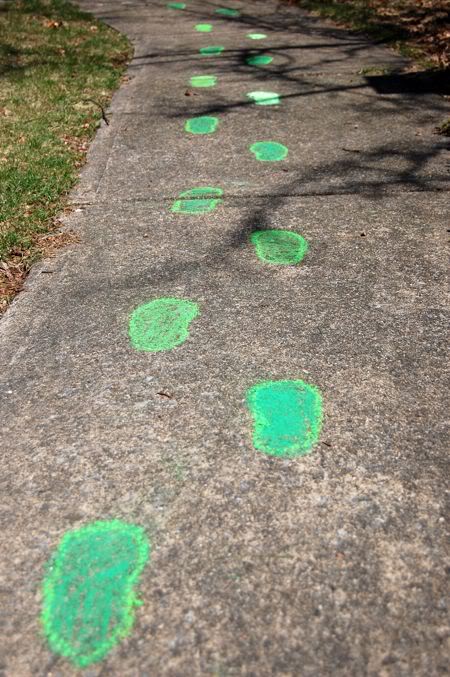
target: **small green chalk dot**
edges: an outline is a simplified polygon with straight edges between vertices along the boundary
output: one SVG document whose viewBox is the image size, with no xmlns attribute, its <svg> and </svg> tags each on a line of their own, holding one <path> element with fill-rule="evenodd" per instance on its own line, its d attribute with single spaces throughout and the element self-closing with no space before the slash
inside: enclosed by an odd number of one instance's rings
<svg viewBox="0 0 450 677">
<path fill-rule="evenodd" d="M 186 190 L 179 195 L 179 199 L 174 202 L 172 206 L 172 212 L 191 215 L 198 214 L 208 213 L 214 210 L 222 202 L 221 197 L 224 194 L 221 188 L 206 186 L 202 186 Z"/>
<path fill-rule="evenodd" d="M 217 77 L 212 75 L 198 75 L 190 77 L 190 85 L 195 88 L 203 88 L 212 87 L 216 85 L 217 81 Z"/>
<path fill-rule="evenodd" d="M 251 234 L 250 240 L 255 247 L 256 253 L 259 259 L 266 263 L 282 265 L 294 265 L 301 262 L 308 250 L 308 244 L 307 240 L 297 233 L 285 230 L 270 229 L 255 231 Z"/>
<path fill-rule="evenodd" d="M 204 23 L 200 23 L 195 25 L 195 30 L 199 32 L 206 33 L 210 32 L 214 29 L 213 28 L 212 24 Z"/>
<path fill-rule="evenodd" d="M 257 160 L 271 162 L 280 161 L 286 158 L 288 154 L 288 148 L 281 143 L 270 141 L 264 141 L 262 142 L 256 142 L 250 146 L 250 150 L 255 156 Z"/>
<path fill-rule="evenodd" d="M 251 99 L 258 105 L 276 105 L 280 104 L 280 98 L 278 94 L 273 92 L 261 91 L 247 93 L 247 97 Z"/>
<path fill-rule="evenodd" d="M 239 10 L 231 8 L 217 8 L 216 13 L 223 16 L 232 17 L 236 17 L 240 16 L 240 14 Z"/>
<path fill-rule="evenodd" d="M 195 118 L 192 118 L 186 121 L 185 126 L 185 131 L 197 135 L 210 134 L 215 132 L 219 123 L 218 117 L 204 116 L 200 116 Z"/>
<path fill-rule="evenodd" d="M 205 55 L 214 55 L 219 54 L 224 51 L 224 47 L 222 46 L 206 46 L 208 47 L 204 47 L 200 48 L 200 54 Z"/>
<path fill-rule="evenodd" d="M 254 55 L 247 58 L 246 62 L 248 65 L 257 66 L 267 65 L 271 63 L 273 61 L 273 57 L 268 55 Z"/>
<path fill-rule="evenodd" d="M 171 9 L 183 10 L 186 8 L 186 4 L 182 2 L 172 2 L 167 4 L 167 7 Z"/>
<path fill-rule="evenodd" d="M 255 40 L 259 40 L 267 38 L 267 35 L 262 33 L 250 33 L 246 36 L 250 39 Z"/>
</svg>

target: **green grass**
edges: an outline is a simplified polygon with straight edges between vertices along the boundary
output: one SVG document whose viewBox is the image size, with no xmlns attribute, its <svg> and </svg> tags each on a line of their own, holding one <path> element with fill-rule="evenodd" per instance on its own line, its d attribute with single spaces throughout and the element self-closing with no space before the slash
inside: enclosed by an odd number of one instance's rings
<svg viewBox="0 0 450 677">
<path fill-rule="evenodd" d="M 0 74 L 1 78 L 0 99 L 0 260 L 8 261 L 9 257 L 25 252 L 26 257 L 37 258 L 39 233 L 49 232 L 53 218 L 63 209 L 65 197 L 75 182 L 87 148 L 102 115 L 100 106 L 86 99 L 91 99 L 104 106 L 117 86 L 131 52 L 127 39 L 112 29 L 100 23 L 65 0 L 24 0 L 6 3 L 0 10 Z"/>
</svg>

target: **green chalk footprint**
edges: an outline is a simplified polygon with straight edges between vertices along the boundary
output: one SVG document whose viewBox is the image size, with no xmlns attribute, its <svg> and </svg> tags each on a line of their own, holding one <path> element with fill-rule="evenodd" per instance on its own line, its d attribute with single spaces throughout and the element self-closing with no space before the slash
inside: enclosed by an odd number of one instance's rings
<svg viewBox="0 0 450 677">
<path fill-rule="evenodd" d="M 196 31 L 205 33 L 210 32 L 214 29 L 213 28 L 212 24 L 204 23 L 200 23 L 195 25 L 195 27 Z"/>
<path fill-rule="evenodd" d="M 224 193 L 220 188 L 205 186 L 207 187 L 197 187 L 183 192 L 179 195 L 179 199 L 174 202 L 171 209 L 174 213 L 194 214 L 207 213 L 213 211 L 222 201 L 221 197 Z"/>
<path fill-rule="evenodd" d="M 267 38 L 267 35 L 262 33 L 248 33 L 247 36 L 250 39 L 255 40 L 259 40 Z"/>
<path fill-rule="evenodd" d="M 241 15 L 240 14 L 239 10 L 230 8 L 218 8 L 217 10 L 216 8 L 216 13 L 223 16 L 233 17 L 237 17 Z"/>
<path fill-rule="evenodd" d="M 269 64 L 273 61 L 273 57 L 268 55 L 254 55 L 252 56 L 251 56 L 246 59 L 246 63 L 249 65 L 256 66 L 268 65 Z"/>
<path fill-rule="evenodd" d="M 189 326 L 192 321 L 199 313 L 199 307 L 197 303 L 183 299 L 167 297 L 162 297 L 138 306 L 131 315 L 129 323 L 129 335 L 132 346 L 138 351 L 157 352 L 170 350 L 185 342 L 189 335 Z"/>
<path fill-rule="evenodd" d="M 217 77 L 210 75 L 198 75 L 190 77 L 190 85 L 195 88 L 201 88 L 212 87 L 216 85 L 217 81 Z"/>
<path fill-rule="evenodd" d="M 308 250 L 308 242 L 300 235 L 292 231 L 271 229 L 273 230 L 266 230 L 254 231 L 251 235 L 250 240 L 254 244 L 257 255 L 262 262 L 273 264 L 281 264 L 288 265 L 297 264 L 301 262 Z"/>
<path fill-rule="evenodd" d="M 134 621 L 134 607 L 140 604 L 134 589 L 149 556 L 149 544 L 142 528 L 115 520 L 106 522 L 100 521 L 66 533 L 48 564 L 48 572 L 43 583 L 43 608 L 41 617 L 45 634 L 52 651 L 71 660 L 77 667 L 82 668 L 102 659 L 114 646 L 130 632 Z"/>
<path fill-rule="evenodd" d="M 206 116 L 198 116 L 200 117 L 192 118 L 186 121 L 185 126 L 185 131 L 194 134 L 199 135 L 210 134 L 215 132 L 217 128 L 220 120 L 216 117 Z"/>
<path fill-rule="evenodd" d="M 214 55 L 219 54 L 224 51 L 224 47 L 222 46 L 206 46 L 208 47 L 204 47 L 200 48 L 200 54 L 205 55 Z"/>
<path fill-rule="evenodd" d="M 171 9 L 183 10 L 186 8 L 186 4 L 183 2 L 172 2 L 167 4 L 167 7 Z"/>
<path fill-rule="evenodd" d="M 258 105 L 280 105 L 280 98 L 279 94 L 273 92 L 261 91 L 256 91 L 254 92 L 247 93 L 247 97 L 254 101 Z"/>
<path fill-rule="evenodd" d="M 288 458 L 305 455 L 311 452 L 313 447 L 318 441 L 322 424 L 322 398 L 318 389 L 300 380 L 281 380 L 279 381 L 266 381 L 257 384 L 248 390 L 246 400 L 254 422 L 253 431 L 253 443 L 255 448 L 269 455 Z"/>
<path fill-rule="evenodd" d="M 257 160 L 271 162 L 284 160 L 288 154 L 288 148 L 281 143 L 269 141 L 264 141 L 262 142 L 256 142 L 250 146 L 250 150 L 255 156 Z"/>
</svg>

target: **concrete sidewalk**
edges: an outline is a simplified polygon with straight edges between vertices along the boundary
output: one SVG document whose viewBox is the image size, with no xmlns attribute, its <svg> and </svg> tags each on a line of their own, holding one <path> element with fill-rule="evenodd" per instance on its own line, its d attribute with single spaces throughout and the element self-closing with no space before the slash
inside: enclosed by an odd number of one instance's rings
<svg viewBox="0 0 450 677">
<path fill-rule="evenodd" d="M 145 0 L 98 2 L 84 0 L 81 5 L 131 37 L 136 49 L 127 81 L 117 93 L 108 115 L 111 125 L 100 128 L 72 201 L 75 209 L 66 220 L 82 241 L 35 267 L 25 288 L 0 324 L 0 361 L 3 465 L 2 514 L 3 673 L 8 677 L 80 674 L 70 662 L 52 654 L 40 628 L 41 586 L 46 564 L 64 533 L 95 521 L 117 519 L 142 526 L 151 542 L 152 554 L 140 580 L 135 623 L 129 635 L 100 662 L 85 669 L 84 675 L 153 676 L 432 677 L 448 673 L 447 545 L 445 526 L 448 468 L 445 434 L 448 384 L 445 380 L 445 245 L 448 238 L 449 157 L 445 139 L 432 132 L 447 114 L 445 100 L 436 94 L 408 93 L 390 71 L 404 64 L 402 58 L 341 29 L 327 26 L 296 9 L 268 1 L 236 3 L 240 17 L 217 16 L 218 2 L 189 2 L 182 12 Z M 245 392 L 258 381 L 299 378 L 320 388 L 324 404 L 324 424 L 319 443 L 308 456 L 290 460 L 270 457 L 254 449 Z M 185 343 L 171 351 L 151 353 L 133 351 L 128 336 L 128 320 L 136 306 L 162 296 L 195 300 L 201 309 Z M 262 264 L 248 239 L 254 229 L 283 228 L 302 234 L 311 247 L 299 267 Z M 185 215 L 170 211 L 179 194 L 198 185 L 222 188 L 223 204 L 209 214 Z M 257 162 L 248 146 L 264 139 L 283 143 L 290 153 L 282 162 Z M 200 137 L 184 132 L 185 121 L 201 114 L 220 118 L 216 133 Z M 281 95 L 280 106 L 253 105 L 246 94 L 264 89 Z M 192 88 L 191 76 L 217 75 L 215 88 Z M 263 68 L 247 65 L 249 55 L 270 54 L 274 60 Z M 219 56 L 201 56 L 200 47 L 223 45 Z M 195 24 L 213 23 L 212 33 L 196 32 Z M 247 38 L 251 31 L 268 35 L 261 41 Z"/>
</svg>

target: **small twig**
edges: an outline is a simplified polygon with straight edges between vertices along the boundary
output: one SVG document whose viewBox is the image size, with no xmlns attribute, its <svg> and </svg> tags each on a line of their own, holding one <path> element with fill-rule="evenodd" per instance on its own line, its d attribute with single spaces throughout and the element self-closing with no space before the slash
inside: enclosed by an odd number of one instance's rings
<svg viewBox="0 0 450 677">
<path fill-rule="evenodd" d="M 160 392 L 157 392 L 157 395 L 170 399 L 174 398 L 173 397 L 173 395 L 171 395 L 168 393 L 162 391 L 158 391 Z"/>
<path fill-rule="evenodd" d="M 109 126 L 109 122 L 106 116 L 105 110 L 104 109 L 102 105 L 98 102 L 92 99 L 88 98 L 89 99 L 83 99 L 83 102 L 91 102 L 98 106 L 101 110 L 102 116 L 102 118 L 106 124 L 107 125 Z"/>
</svg>

